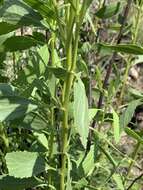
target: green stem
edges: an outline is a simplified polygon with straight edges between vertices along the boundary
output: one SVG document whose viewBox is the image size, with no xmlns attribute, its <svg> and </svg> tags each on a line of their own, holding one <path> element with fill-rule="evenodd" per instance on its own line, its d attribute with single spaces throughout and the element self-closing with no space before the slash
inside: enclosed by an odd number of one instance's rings
<svg viewBox="0 0 143 190">
<path fill-rule="evenodd" d="M 51 124 L 52 130 L 50 135 L 49 144 L 49 162 L 51 166 L 52 163 L 53 154 L 54 138 L 54 122 L 55 124 L 54 120 L 55 122 L 54 113 L 54 108 L 52 108 L 51 111 Z M 52 32 L 51 37 L 52 38 L 51 41 L 51 66 L 55 67 L 54 66 L 56 65 L 55 52 L 55 48 L 56 36 L 55 32 Z M 51 185 L 52 185 L 52 177 L 50 172 L 49 170 L 48 179 L 48 184 Z M 55 22 L 53 22 L 53 29 L 55 29 Z M 53 91 L 56 92 L 56 89 Z M 50 189 L 50 187 L 47 188 Z M 56 81 L 55 82 L 56 84 Z"/>
<path fill-rule="evenodd" d="M 66 79 L 64 84 L 62 101 L 63 111 L 63 121 L 62 132 L 62 136 L 61 159 L 61 171 L 60 186 L 60 190 L 64 190 L 65 189 L 65 185 L 66 167 L 66 154 L 68 146 L 68 131 L 69 127 L 68 122 L 68 111 L 70 95 L 71 90 L 74 77 L 74 71 L 76 67 L 77 53 L 78 49 L 79 33 L 78 16 L 76 18 L 77 20 L 75 21 L 76 27 L 75 33 L 75 37 L 72 41 L 72 39 L 69 41 L 67 41 L 67 47 L 69 47 L 66 51 L 66 58 L 67 70 L 67 74 Z M 73 35 L 73 26 L 72 29 L 69 31 L 70 35 L 68 33 L 67 36 Z M 68 40 L 68 38 L 66 39 Z M 72 43 L 73 40 L 73 44 Z M 67 24 L 68 26 L 68 23 Z M 68 44 L 69 43 L 71 44 Z"/>
<path fill-rule="evenodd" d="M 128 168 L 127 174 L 124 181 L 124 185 L 126 185 L 126 183 L 130 174 L 131 170 L 133 166 L 138 153 L 140 148 L 140 142 L 138 142 L 135 147 L 134 151 L 133 151 L 132 155 L 131 159 L 132 158 L 131 162 Z"/>
<path fill-rule="evenodd" d="M 50 135 L 49 144 L 49 163 L 52 167 L 53 152 L 54 140 L 54 108 L 52 108 L 51 113 L 51 122 L 52 130 Z M 48 180 L 48 184 L 51 185 L 52 185 L 52 177 L 50 172 L 49 170 Z M 50 189 L 49 187 L 48 189 Z"/>
</svg>

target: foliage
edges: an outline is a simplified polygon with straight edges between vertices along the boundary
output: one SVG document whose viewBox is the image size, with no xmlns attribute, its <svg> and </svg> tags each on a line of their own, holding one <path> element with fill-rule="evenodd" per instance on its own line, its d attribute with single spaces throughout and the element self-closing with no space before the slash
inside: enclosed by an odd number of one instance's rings
<svg viewBox="0 0 143 190">
<path fill-rule="evenodd" d="M 143 145 L 142 135 L 142 131 L 135 131 L 129 127 L 137 107 L 142 104 L 143 99 L 142 92 L 132 87 L 129 88 L 128 79 L 129 71 L 132 66 L 142 62 L 143 49 L 139 34 L 143 13 L 143 0 L 130 1 L 112 2 L 88 0 L 89 1 L 69 0 L 60 1 L 52 0 L 1 0 L 0 5 L 0 60 L 1 64 L 0 69 L 0 141 L 1 145 L 0 158 L 0 190 L 26 190 L 58 189 L 62 190 L 81 189 L 104 189 L 129 189 L 131 185 L 136 190 L 140 188 L 142 184 L 141 179 L 136 183 L 136 176 L 131 172 L 138 155 L 139 149 Z M 124 134 L 130 139 L 137 143 L 132 155 L 123 153 L 121 145 L 122 138 Z M 129 17 L 131 13 L 133 22 L 131 22 Z M 127 170 L 126 174 L 123 169 Z"/>
</svg>

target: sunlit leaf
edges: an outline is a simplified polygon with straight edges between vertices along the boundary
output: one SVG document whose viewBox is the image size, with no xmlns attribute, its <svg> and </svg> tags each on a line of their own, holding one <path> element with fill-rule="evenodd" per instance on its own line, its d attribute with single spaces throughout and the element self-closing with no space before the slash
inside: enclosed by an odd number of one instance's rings
<svg viewBox="0 0 143 190">
<path fill-rule="evenodd" d="M 6 163 L 9 173 L 10 176 L 13 176 L 19 178 L 25 178 L 34 176 L 44 171 L 45 169 L 45 162 L 43 158 L 36 152 L 31 152 L 23 151 L 25 152 L 16 151 L 18 152 L 13 152 L 7 153 L 5 159 L 6 159 Z"/>
<path fill-rule="evenodd" d="M 114 173 L 113 178 L 117 185 L 118 189 L 119 190 L 124 190 L 124 187 L 122 179 L 120 175 L 119 174 L 115 174 Z"/>
<path fill-rule="evenodd" d="M 74 83 L 74 119 L 75 125 L 80 136 L 81 140 L 81 141 L 84 147 L 86 147 L 87 139 L 89 130 L 89 126 L 88 111 L 88 103 L 87 99 L 84 85 L 80 78 L 79 79 L 78 77 L 77 82 Z"/>
<path fill-rule="evenodd" d="M 113 118 L 113 122 L 114 136 L 115 142 L 118 143 L 120 139 L 120 129 L 119 116 L 118 115 L 112 107 Z"/>
</svg>

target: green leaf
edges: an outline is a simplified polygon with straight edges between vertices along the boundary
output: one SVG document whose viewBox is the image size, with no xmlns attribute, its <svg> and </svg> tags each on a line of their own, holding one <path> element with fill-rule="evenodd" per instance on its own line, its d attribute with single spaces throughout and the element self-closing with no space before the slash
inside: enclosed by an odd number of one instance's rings
<svg viewBox="0 0 143 190">
<path fill-rule="evenodd" d="M 48 142 L 47 138 L 44 133 L 36 132 L 34 132 L 34 135 L 37 139 L 39 143 L 43 146 L 44 146 L 44 148 L 48 149 Z"/>
<path fill-rule="evenodd" d="M 89 125 L 88 112 L 88 101 L 87 99 L 84 85 L 81 79 L 79 78 L 77 78 L 77 82 L 74 83 L 74 107 L 74 119 L 75 125 L 80 136 L 81 141 L 85 149 L 86 146 L 89 129 Z"/>
<path fill-rule="evenodd" d="M 49 66 L 48 65 L 47 70 L 54 74 L 56 78 L 63 79 L 64 80 L 65 79 L 67 74 L 67 70 L 61 67 L 53 67 Z"/>
<path fill-rule="evenodd" d="M 89 123 L 93 120 L 98 111 L 98 109 L 92 108 L 91 109 L 90 107 L 88 116 L 89 118 Z"/>
<path fill-rule="evenodd" d="M 18 26 L 5 22 L 0 22 L 0 35 L 6 34 L 15 30 L 20 26 Z"/>
<path fill-rule="evenodd" d="M 39 78 L 43 75 L 46 70 L 47 64 L 48 66 L 49 58 L 49 53 L 47 45 L 45 45 L 38 48 L 36 48 L 36 51 L 32 50 L 31 49 L 28 53 L 28 62 L 26 66 L 18 73 L 18 81 L 23 84 L 24 83 L 28 83 L 32 85 L 32 82 L 34 82 L 34 80 Z"/>
<path fill-rule="evenodd" d="M 138 46 L 134 44 L 126 44 L 112 45 L 108 44 L 98 43 L 97 46 L 99 50 L 103 50 L 112 51 L 124 53 L 138 55 L 143 55 L 143 48 L 140 46 Z"/>
<path fill-rule="evenodd" d="M 37 61 L 39 65 L 39 73 L 42 74 L 45 72 L 46 68 L 47 64 L 48 66 L 49 58 L 49 52 L 48 47 L 49 46 L 45 45 L 43 46 L 39 48 L 38 47 L 37 54 Z"/>
<path fill-rule="evenodd" d="M 111 17 L 115 15 L 119 12 L 120 8 L 120 2 L 116 2 L 118 3 L 113 3 L 109 5 L 105 5 L 95 13 L 96 16 L 102 19 L 106 19 Z"/>
<path fill-rule="evenodd" d="M 10 32 L 10 33 L 2 35 L 0 35 L 0 48 L 1 46 L 6 40 L 14 35 L 14 32 Z M 3 53 L 5 53 L 4 51 Z"/>
<path fill-rule="evenodd" d="M 39 116 L 35 113 L 30 113 L 26 115 L 23 120 L 21 119 L 20 121 L 18 120 L 17 126 L 23 128 L 36 131 L 39 131 L 44 129 L 47 128 L 47 123 Z"/>
<path fill-rule="evenodd" d="M 45 170 L 45 162 L 43 158 L 36 152 L 31 152 L 23 151 L 25 152 L 16 151 L 18 152 L 13 152 L 7 153 L 5 159 L 6 159 L 6 163 L 9 173 L 10 176 L 13 176 L 19 178 L 26 178 L 31 177 L 37 175 Z"/>
<path fill-rule="evenodd" d="M 82 24 L 82 22 L 87 11 L 87 10 L 91 4 L 93 0 L 87 0 L 89 1 L 84 1 L 82 5 L 82 7 L 80 11 L 80 17 L 79 15 L 80 20 L 79 23 Z"/>
<path fill-rule="evenodd" d="M 5 0 L 3 5 L 0 9 L 0 17 L 2 22 L 6 22 L 10 24 L 14 25 L 18 28 L 19 27 L 32 25 L 35 26 L 42 26 L 41 22 L 42 18 L 42 17 L 39 13 L 35 11 L 24 3 L 23 1 L 19 0 Z"/>
<path fill-rule="evenodd" d="M 0 189 L 3 190 L 23 190 L 29 188 L 35 187 L 39 185 L 43 185 L 46 184 L 42 181 L 34 177 L 28 178 L 19 179 L 21 178 L 15 178 L 11 176 L 6 175 L 2 175 L 1 177 L 0 175 Z"/>
<path fill-rule="evenodd" d="M 9 84 L 5 83 L 0 83 L 0 97 L 3 96 L 12 96 L 17 95 L 18 92 L 17 91 L 15 87 Z"/>
<path fill-rule="evenodd" d="M 13 120 L 19 118 L 32 111 L 36 109 L 37 107 L 38 106 L 31 101 L 27 99 L 17 96 L 3 96 L 1 97 L 0 98 L 0 121 L 8 121 Z"/>
<path fill-rule="evenodd" d="M 119 174 L 115 174 L 114 173 L 113 178 L 117 185 L 118 190 L 124 190 L 124 187 L 121 176 Z"/>
<path fill-rule="evenodd" d="M 25 36 L 14 36 L 9 38 L 1 45 L 0 46 L 0 52 L 11 52 L 23 50 L 31 48 L 31 47 L 39 45 L 40 44 L 31 37 Z"/>
<path fill-rule="evenodd" d="M 89 176 L 92 172 L 95 166 L 95 157 L 94 153 L 95 147 L 93 146 L 92 145 L 89 152 L 82 163 L 82 166 L 84 173 L 85 176 Z"/>
<path fill-rule="evenodd" d="M 132 118 L 134 113 L 137 106 L 141 104 L 141 100 L 139 99 L 137 100 L 135 100 L 129 103 L 128 107 L 126 108 L 120 117 L 120 125 L 122 129 L 128 125 Z"/>
<path fill-rule="evenodd" d="M 40 0 L 24 0 L 24 2 L 25 2 L 34 9 L 38 11 L 42 16 L 48 18 L 57 19 L 57 16 L 55 10 L 51 5 L 51 4 L 47 2 L 48 3 L 43 2 Z"/>
<path fill-rule="evenodd" d="M 125 127 L 125 132 L 134 139 L 138 141 L 139 143 L 143 144 L 143 140 L 142 137 L 141 137 L 134 131 L 128 127 Z"/>
<path fill-rule="evenodd" d="M 115 142 L 118 143 L 120 139 L 120 129 L 119 116 L 118 115 L 112 107 L 113 118 L 113 122 L 114 136 Z"/>
<path fill-rule="evenodd" d="M 4 2 L 4 0 L 0 0 L 0 7 Z"/>
<path fill-rule="evenodd" d="M 133 96 L 137 98 L 143 98 L 143 94 L 142 90 L 138 90 L 134 88 L 131 88 L 130 86 L 129 91 L 131 94 Z"/>
</svg>

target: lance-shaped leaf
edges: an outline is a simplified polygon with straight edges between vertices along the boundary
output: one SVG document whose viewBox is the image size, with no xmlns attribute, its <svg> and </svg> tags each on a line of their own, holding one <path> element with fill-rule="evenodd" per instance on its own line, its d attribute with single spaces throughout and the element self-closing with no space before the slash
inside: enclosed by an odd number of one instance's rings
<svg viewBox="0 0 143 190">
<path fill-rule="evenodd" d="M 141 100 L 139 99 L 137 100 L 135 100 L 129 103 L 128 107 L 126 108 L 120 117 L 120 125 L 122 129 L 128 125 L 132 118 L 134 113 L 137 106 L 141 104 Z"/>
<path fill-rule="evenodd" d="M 136 140 L 140 143 L 143 144 L 143 140 L 141 136 L 137 133 L 128 127 L 125 127 L 125 132 L 131 137 Z"/>
<path fill-rule="evenodd" d="M 78 78 L 76 82 L 74 84 L 74 119 L 75 125 L 80 136 L 81 141 L 84 147 L 86 147 L 87 140 L 89 129 L 88 107 L 88 103 L 87 99 L 84 85 L 80 78 Z"/>
<path fill-rule="evenodd" d="M 39 42 L 35 40 L 31 37 L 27 36 L 13 36 L 9 38 L 1 45 L 0 46 L 0 50 L 1 54 L 3 52 L 11 52 L 23 50 L 31 48 L 31 47 L 39 45 L 40 42 Z"/>
<path fill-rule="evenodd" d="M 119 116 L 118 115 L 112 107 L 113 121 L 114 137 L 115 141 L 117 143 L 118 143 L 120 139 L 120 129 Z"/>
<path fill-rule="evenodd" d="M 0 175 L 0 189 L 3 190 L 23 190 L 29 188 L 35 187 L 39 185 L 44 185 L 45 183 L 43 181 L 38 179 L 34 177 L 29 178 L 25 178 L 21 179 L 22 178 L 17 178 L 10 176 L 6 175 L 2 175 L 1 177 Z"/>
<path fill-rule="evenodd" d="M 120 8 L 120 2 L 116 2 L 118 3 L 113 3 L 109 5 L 105 5 L 95 13 L 96 16 L 103 19 L 109 18 L 115 15 L 119 12 Z"/>
<path fill-rule="evenodd" d="M 37 175 L 45 170 L 45 162 L 43 158 L 36 152 L 31 152 L 23 151 L 25 152 L 16 151 L 18 152 L 13 152 L 7 153 L 5 159 L 6 159 L 6 163 L 9 173 L 10 176 L 13 176 L 19 178 L 26 178 L 31 177 Z"/>
<path fill-rule="evenodd" d="M 124 53 L 138 55 L 143 55 L 143 47 L 133 44 L 123 44 L 113 45 L 101 43 L 98 43 L 97 46 L 98 49 L 101 50 L 111 51 Z"/>
</svg>

